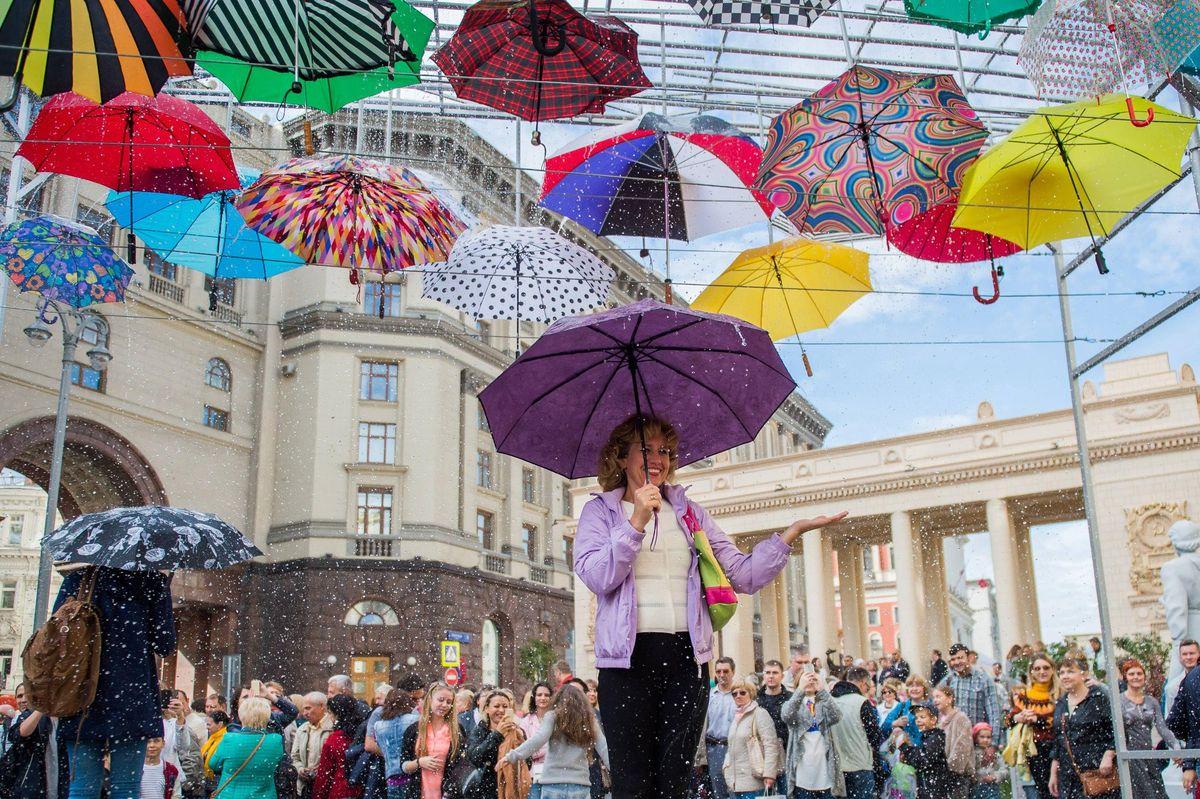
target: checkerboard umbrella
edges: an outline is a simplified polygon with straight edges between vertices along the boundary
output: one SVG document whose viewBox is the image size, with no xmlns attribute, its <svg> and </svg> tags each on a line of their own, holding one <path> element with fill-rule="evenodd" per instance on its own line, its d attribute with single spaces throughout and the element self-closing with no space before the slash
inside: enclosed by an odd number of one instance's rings
<svg viewBox="0 0 1200 799">
<path fill-rule="evenodd" d="M 817 19 L 835 4 L 838 0 L 688 0 L 689 4 L 706 23 L 712 25 L 755 25 L 766 28 L 778 25 L 810 27 Z"/>
<path fill-rule="evenodd" d="M 624 23 L 610 15 L 581 15 L 565 0 L 483 0 L 469 8 L 453 37 L 432 58 L 446 75 L 459 98 L 483 104 L 529 121 L 567 118 L 586 113 L 603 113 L 607 102 L 631 96 L 653 85 L 640 67 L 637 52 L 638 35 Z"/>
</svg>

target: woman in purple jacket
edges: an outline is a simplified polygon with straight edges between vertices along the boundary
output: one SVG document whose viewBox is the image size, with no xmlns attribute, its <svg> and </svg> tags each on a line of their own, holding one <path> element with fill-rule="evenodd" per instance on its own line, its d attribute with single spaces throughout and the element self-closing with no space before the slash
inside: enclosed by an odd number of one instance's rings
<svg viewBox="0 0 1200 799">
<path fill-rule="evenodd" d="M 597 477 L 603 490 L 582 509 L 575 541 L 574 570 L 597 598 L 594 649 L 600 680 L 601 712 L 609 739 L 613 799 L 678 799 L 684 796 L 708 704 L 708 664 L 712 659 L 712 627 L 702 594 L 697 560 L 683 516 L 689 511 L 708 536 L 715 555 L 735 590 L 748 595 L 758 591 L 785 567 L 792 543 L 804 532 L 836 522 L 847 514 L 799 521 L 756 545 L 750 554 L 740 552 L 699 505 L 687 499 L 684 488 L 670 483 L 677 464 L 677 433 L 666 421 L 650 418 L 643 420 L 644 444 L 633 417 L 615 428 L 601 454 Z"/>
</svg>

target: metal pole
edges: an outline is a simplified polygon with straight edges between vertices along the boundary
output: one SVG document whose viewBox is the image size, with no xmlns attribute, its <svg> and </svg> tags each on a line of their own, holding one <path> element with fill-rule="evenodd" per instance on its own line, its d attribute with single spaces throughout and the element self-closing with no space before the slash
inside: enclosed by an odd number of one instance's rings
<svg viewBox="0 0 1200 799">
<path fill-rule="evenodd" d="M 5 225 L 12 224 L 17 220 L 21 185 L 23 181 L 25 159 L 14 154 L 11 159 L 5 204 Z M 17 135 L 22 141 L 29 130 L 31 113 L 31 104 L 29 92 L 18 85 L 19 99 L 17 118 Z M 6 310 L 10 280 L 0 278 L 0 343 L 3 339 Z"/>
<path fill-rule="evenodd" d="M 521 163 L 521 121 L 518 117 L 515 121 L 515 147 L 514 170 L 514 224 L 519 227 L 523 224 L 521 181 L 522 176 Z"/>
<path fill-rule="evenodd" d="M 1088 528 L 1100 621 L 1103 650 L 1106 654 L 1108 666 L 1105 674 L 1113 726 L 1117 758 L 1116 762 L 1122 799 L 1133 799 L 1132 783 L 1127 760 L 1124 756 L 1127 748 L 1120 691 L 1113 662 L 1114 648 L 1110 615 L 1107 603 L 1107 590 L 1092 483 L 1090 456 L 1080 389 L 1075 373 L 1076 357 L 1065 266 L 1061 251 L 1061 244 L 1053 246 L 1060 311 L 1080 468 L 1085 515 Z"/>
</svg>

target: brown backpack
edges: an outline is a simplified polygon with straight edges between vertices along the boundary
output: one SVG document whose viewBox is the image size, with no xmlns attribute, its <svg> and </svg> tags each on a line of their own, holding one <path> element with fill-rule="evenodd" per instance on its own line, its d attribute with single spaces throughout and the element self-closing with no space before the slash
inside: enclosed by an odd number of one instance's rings
<svg viewBox="0 0 1200 799">
<path fill-rule="evenodd" d="M 94 700 L 98 685 L 101 651 L 101 627 L 100 618 L 92 601 L 98 569 L 90 566 L 83 576 L 76 594 L 66 599 L 58 609 L 28 641 L 22 653 L 25 695 L 30 707 L 53 717 L 70 717 L 85 711 Z"/>
</svg>

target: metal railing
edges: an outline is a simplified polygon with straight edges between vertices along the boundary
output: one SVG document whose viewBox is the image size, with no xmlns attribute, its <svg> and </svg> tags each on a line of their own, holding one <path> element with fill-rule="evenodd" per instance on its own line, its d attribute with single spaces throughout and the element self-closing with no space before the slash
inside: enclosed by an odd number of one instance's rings
<svg viewBox="0 0 1200 799">
<path fill-rule="evenodd" d="M 214 319 L 230 323 L 240 328 L 243 323 L 243 314 L 235 310 L 231 307 L 222 303 L 218 303 L 215 309 L 210 312 Z"/>
</svg>

